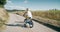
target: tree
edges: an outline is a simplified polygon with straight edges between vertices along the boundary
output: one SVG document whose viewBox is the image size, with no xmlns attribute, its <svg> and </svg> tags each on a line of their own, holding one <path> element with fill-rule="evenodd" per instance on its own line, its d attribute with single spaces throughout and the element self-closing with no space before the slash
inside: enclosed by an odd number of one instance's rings
<svg viewBox="0 0 60 32">
<path fill-rule="evenodd" d="M 6 0 L 0 0 L 0 8 L 2 6 L 3 8 L 6 3 Z"/>
</svg>

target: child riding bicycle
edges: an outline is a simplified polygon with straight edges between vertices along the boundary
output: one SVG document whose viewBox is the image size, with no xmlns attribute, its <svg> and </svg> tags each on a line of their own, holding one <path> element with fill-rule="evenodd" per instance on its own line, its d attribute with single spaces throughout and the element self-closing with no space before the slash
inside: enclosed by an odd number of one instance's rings
<svg viewBox="0 0 60 32">
<path fill-rule="evenodd" d="M 27 8 L 23 16 L 25 17 L 24 23 L 25 21 L 25 27 L 27 23 L 30 25 L 31 25 L 32 25 L 32 26 L 30 26 L 32 28 L 33 27 L 32 16 L 32 13 L 27 9 L 29 8 Z"/>
</svg>

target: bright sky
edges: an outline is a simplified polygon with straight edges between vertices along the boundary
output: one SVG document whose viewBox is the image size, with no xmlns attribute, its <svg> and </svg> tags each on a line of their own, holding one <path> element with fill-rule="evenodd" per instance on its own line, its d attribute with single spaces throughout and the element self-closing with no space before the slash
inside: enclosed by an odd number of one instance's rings
<svg viewBox="0 0 60 32">
<path fill-rule="evenodd" d="M 7 4 L 5 6 L 6 9 L 20 9 L 18 10 L 23 9 L 29 8 L 33 10 L 42 10 L 55 9 L 60 9 L 60 0 L 7 0 Z"/>
</svg>

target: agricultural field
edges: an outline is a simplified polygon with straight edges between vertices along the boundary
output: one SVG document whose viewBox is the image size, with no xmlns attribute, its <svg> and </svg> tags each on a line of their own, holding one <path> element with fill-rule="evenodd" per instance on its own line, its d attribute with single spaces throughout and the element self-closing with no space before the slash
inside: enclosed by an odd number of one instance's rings
<svg viewBox="0 0 60 32">
<path fill-rule="evenodd" d="M 47 11 L 34 11 L 32 12 L 33 16 L 37 16 L 47 18 L 56 20 L 60 21 L 60 10 L 49 10 Z"/>
<path fill-rule="evenodd" d="M 34 18 L 37 18 L 39 20 L 45 20 L 41 22 L 49 24 L 56 26 L 59 26 L 60 28 L 60 10 L 49 10 L 47 11 L 34 11 L 32 12 L 33 16 L 38 16 Z"/>
</svg>

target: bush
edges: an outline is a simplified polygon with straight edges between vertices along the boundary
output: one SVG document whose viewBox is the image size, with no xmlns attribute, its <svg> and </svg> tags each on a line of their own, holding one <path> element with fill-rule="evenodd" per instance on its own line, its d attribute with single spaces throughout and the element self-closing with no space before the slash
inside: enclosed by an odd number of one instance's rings
<svg viewBox="0 0 60 32">
<path fill-rule="evenodd" d="M 6 4 L 6 0 L 0 0 L 0 5 L 5 5 Z"/>
</svg>

